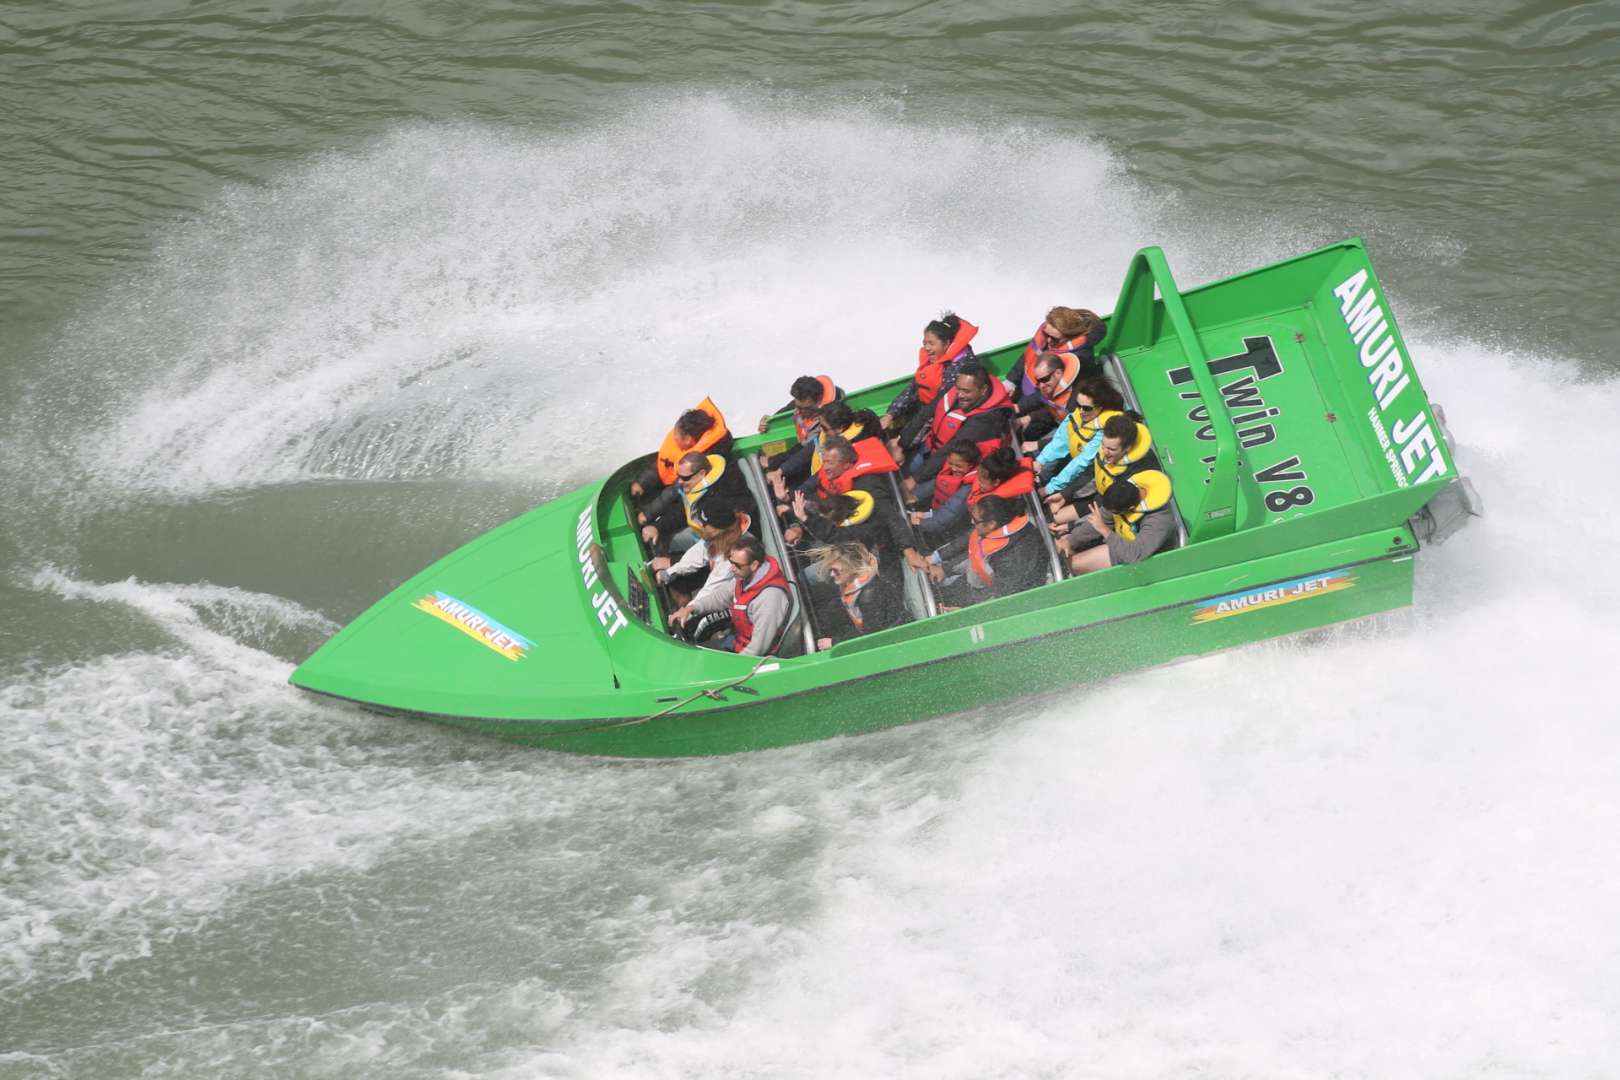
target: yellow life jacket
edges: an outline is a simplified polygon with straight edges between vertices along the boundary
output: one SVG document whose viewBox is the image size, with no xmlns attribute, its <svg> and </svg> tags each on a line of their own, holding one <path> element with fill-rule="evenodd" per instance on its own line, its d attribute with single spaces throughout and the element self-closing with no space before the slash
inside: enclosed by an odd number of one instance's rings
<svg viewBox="0 0 1620 1080">
<path fill-rule="evenodd" d="M 1106 463 L 1100 451 L 1094 459 L 1094 481 L 1097 495 L 1101 496 L 1115 480 L 1130 475 L 1133 468 L 1137 466 L 1152 449 L 1152 436 L 1145 423 L 1137 422 L 1137 439 L 1118 462 L 1112 465 Z"/>
<path fill-rule="evenodd" d="M 1113 527 L 1118 535 L 1125 541 L 1134 540 L 1141 521 L 1149 514 L 1163 510 L 1169 503 L 1172 492 L 1171 479 L 1159 470 L 1143 469 L 1129 476 L 1130 481 L 1138 487 L 1142 497 L 1136 508 L 1128 512 L 1115 514 Z"/>
<path fill-rule="evenodd" d="M 825 430 L 818 428 L 814 434 L 815 443 L 811 461 L 811 475 L 819 475 L 821 470 L 821 451 L 827 437 Z M 853 441 L 854 437 L 862 431 L 861 424 L 857 422 L 844 429 L 840 434 L 847 440 Z"/>
<path fill-rule="evenodd" d="M 1070 459 L 1078 456 L 1081 451 L 1101 430 L 1109 418 L 1122 414 L 1117 410 L 1102 410 L 1089 422 L 1082 419 L 1079 410 L 1071 411 L 1064 424 L 1064 430 L 1068 438 Z"/>
<path fill-rule="evenodd" d="M 701 535 L 694 513 L 697 503 L 710 488 L 721 479 L 727 468 L 727 461 L 722 455 L 711 454 L 706 456 L 709 468 L 705 475 L 694 488 L 690 489 L 681 486 L 680 493 L 688 525 L 696 535 Z"/>
<path fill-rule="evenodd" d="M 853 488 L 844 494 L 856 502 L 856 508 L 849 517 L 838 523 L 840 527 L 864 524 L 872 515 L 875 508 L 875 499 L 870 493 Z"/>
</svg>

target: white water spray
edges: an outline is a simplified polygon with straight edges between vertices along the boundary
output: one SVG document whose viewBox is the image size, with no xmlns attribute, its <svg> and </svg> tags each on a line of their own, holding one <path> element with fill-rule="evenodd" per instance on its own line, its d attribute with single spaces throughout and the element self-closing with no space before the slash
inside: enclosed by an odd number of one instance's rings
<svg viewBox="0 0 1620 1080">
<path fill-rule="evenodd" d="M 1619 645 L 1613 511 L 1594 500 L 1620 456 L 1620 384 L 1584 382 L 1557 359 L 1490 349 L 1421 319 L 1402 325 L 1429 394 L 1441 402 L 1490 515 L 1421 559 L 1413 614 L 1144 673 L 980 717 L 728 763 L 674 766 L 664 777 L 740 778 L 758 797 L 712 802 L 704 853 L 659 864 L 670 872 L 579 931 L 618 945 L 582 986 L 523 976 L 447 992 L 435 1007 L 377 1005 L 328 1054 L 330 1067 L 409 1063 L 424 1039 L 458 1047 L 466 1075 L 1408 1075 L 1620 1070 L 1614 882 L 1620 881 L 1620 695 L 1606 674 Z M 72 433 L 56 456 L 28 422 L 7 449 L 87 482 L 93 500 L 180 498 L 325 477 L 588 477 L 653 443 L 676 411 L 712 392 L 739 428 L 780 402 L 793 375 L 825 371 L 856 387 L 909 367 L 921 324 L 947 306 L 980 323 L 990 345 L 1025 335 L 1052 302 L 1108 309 L 1130 252 L 1161 242 L 1186 285 L 1334 239 L 1256 216 L 1252 232 L 1223 221 L 1218 249 L 1180 213 L 1138 195 L 1096 147 L 1039 133 L 928 132 L 886 120 L 756 112 L 709 101 L 638 113 L 616 129 L 530 139 L 472 130 L 411 132 L 232 197 L 170 239 L 149 279 L 111 296 L 63 338 L 60 360 L 84 389 L 48 421 Z M 82 732 L 83 716 L 114 720 L 115 748 L 150 765 L 150 779 L 95 797 L 68 785 L 45 809 L 129 820 L 94 843 L 105 859 L 33 882 L 20 914 L 22 964 L 61 948 L 99 963 L 211 918 L 273 877 L 324 865 L 363 868 L 399 839 L 524 816 L 489 765 L 428 776 L 432 816 L 418 814 L 416 766 L 367 766 L 364 748 L 300 759 L 260 781 L 229 767 L 227 750 L 268 714 L 315 729 L 354 721 L 286 692 L 279 661 L 245 661 L 190 629 L 173 653 L 119 655 L 28 679 L 9 690 L 14 730 Z M 679 780 L 647 787 L 609 770 L 571 779 L 611 786 L 628 830 L 664 819 Z M 174 827 L 138 824 L 171 790 L 216 781 L 251 813 L 211 815 L 184 798 Z M 86 601 L 194 606 L 183 586 L 108 585 L 41 583 Z M 74 759 L 71 738 L 25 742 L 38 783 Z M 133 854 L 159 835 L 167 890 L 145 900 Z M 77 889 L 116 899 L 117 917 L 97 921 Z M 284 834 L 262 823 L 303 807 L 310 827 Z M 179 1044 L 179 1062 L 218 1051 L 213 1036 Z M 352 822 L 343 855 L 320 840 L 334 822 Z M 1060 228 L 1084 239 L 1058 255 L 1042 244 Z"/>
</svg>

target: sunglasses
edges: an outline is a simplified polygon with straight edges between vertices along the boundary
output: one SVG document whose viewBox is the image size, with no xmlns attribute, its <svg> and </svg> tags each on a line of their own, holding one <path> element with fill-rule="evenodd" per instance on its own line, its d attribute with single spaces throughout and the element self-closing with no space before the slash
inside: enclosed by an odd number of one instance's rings
<svg viewBox="0 0 1620 1080">
<path fill-rule="evenodd" d="M 683 473 L 677 472 L 677 479 L 682 482 L 688 482 L 696 478 L 701 474 L 697 472 Z"/>
<path fill-rule="evenodd" d="M 1076 407 L 1078 410 L 1086 412 L 1095 411 L 1098 407 L 1096 403 L 1077 402 Z"/>
<path fill-rule="evenodd" d="M 751 562 L 746 560 L 742 562 L 727 559 L 735 571 L 747 571 L 752 564 Z"/>
</svg>

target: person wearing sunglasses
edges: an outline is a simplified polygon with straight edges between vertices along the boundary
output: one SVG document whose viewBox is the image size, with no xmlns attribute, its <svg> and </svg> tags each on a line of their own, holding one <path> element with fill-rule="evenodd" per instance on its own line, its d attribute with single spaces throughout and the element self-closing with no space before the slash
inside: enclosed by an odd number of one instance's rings
<svg viewBox="0 0 1620 1080">
<path fill-rule="evenodd" d="M 730 594 L 697 599 L 670 614 L 669 623 L 673 627 L 691 618 L 730 607 L 732 631 L 717 641 L 715 648 L 755 657 L 775 654 L 785 634 L 791 609 L 790 586 L 777 560 L 766 554 L 758 538 L 745 533 L 736 542 L 726 557 L 734 580 Z"/>
<path fill-rule="evenodd" d="M 910 621 L 901 589 L 892 578 L 881 573 L 879 555 L 863 543 L 841 541 L 812 548 L 808 553 L 812 566 L 820 569 L 820 576 L 831 585 L 838 605 L 829 602 L 835 597 L 817 597 L 818 625 L 828 629 L 826 635 L 817 639 L 817 649 L 829 649 L 837 641 L 898 626 Z"/>
<path fill-rule="evenodd" d="M 716 497 L 704 499 L 696 511 L 700 538 L 678 561 L 663 555 L 650 560 L 648 566 L 655 574 L 657 583 L 670 589 L 671 596 L 677 606 L 702 602 L 704 598 L 718 591 L 723 593 L 725 602 L 729 602 L 732 577 L 728 557 L 733 547 L 752 526 L 751 515 L 736 504 Z"/>
<path fill-rule="evenodd" d="M 1019 384 L 1017 388 L 1020 398 L 1037 393 L 1036 364 L 1040 354 L 1048 353 L 1072 356 L 1077 364 L 1079 378 L 1101 374 L 1100 364 L 1094 359 L 1093 350 L 1105 335 L 1106 327 L 1104 320 L 1090 310 L 1057 306 L 1050 309 L 1042 323 L 1037 327 L 1024 351 L 1022 363 L 1019 367 Z"/>
<path fill-rule="evenodd" d="M 1070 410 L 1074 387 L 1082 369 L 1079 359 L 1072 354 L 1042 353 L 1036 360 L 1033 370 L 1034 392 L 1022 396 L 1018 403 L 1017 427 L 1023 440 L 1022 452 L 1033 454 L 1040 449 L 1040 443 L 1057 428 Z"/>
<path fill-rule="evenodd" d="M 746 483 L 739 468 L 724 456 L 691 451 L 681 456 L 678 461 L 671 490 L 676 494 L 674 504 L 656 519 L 641 515 L 638 519 L 643 542 L 656 552 L 680 553 L 686 551 L 699 537 L 697 509 L 703 500 L 712 497 L 741 504 L 747 501 Z"/>
<path fill-rule="evenodd" d="M 1036 468 L 1043 495 L 1051 506 L 1056 497 L 1060 506 L 1068 500 L 1063 497 L 1070 487 L 1084 480 L 1088 469 L 1100 449 L 1103 427 L 1110 417 L 1123 414 L 1124 400 L 1118 389 L 1101 377 L 1080 380 L 1071 396 L 1072 410 L 1056 433 L 1036 457 Z"/>
</svg>

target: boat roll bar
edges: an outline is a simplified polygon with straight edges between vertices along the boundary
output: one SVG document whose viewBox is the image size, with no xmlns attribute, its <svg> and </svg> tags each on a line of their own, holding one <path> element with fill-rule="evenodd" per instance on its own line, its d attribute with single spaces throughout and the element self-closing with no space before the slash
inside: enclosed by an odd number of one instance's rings
<svg viewBox="0 0 1620 1080">
<path fill-rule="evenodd" d="M 796 616 L 802 633 L 806 654 L 817 652 L 815 631 L 811 623 L 811 606 L 810 599 L 799 581 L 793 556 L 780 529 L 774 508 L 775 504 L 757 455 L 750 454 L 739 457 L 746 477 L 760 509 L 759 522 L 767 548 L 774 547 L 784 574 L 791 584 Z"/>
<path fill-rule="evenodd" d="M 1054 539 L 1049 528 L 1043 501 L 1039 495 L 1039 486 L 1025 497 L 1028 515 L 1031 521 L 1036 524 L 1049 560 L 1053 582 L 1065 580 L 1065 562 L 1058 553 Z M 1009 418 L 1008 425 L 1010 444 L 1016 451 L 1020 447 L 1021 436 L 1015 420 Z M 1061 426 L 1051 437 L 1062 437 Z"/>
<path fill-rule="evenodd" d="M 1175 335 L 1194 378 L 1195 388 L 1208 414 L 1215 439 L 1214 461 L 1208 482 L 1196 499 L 1189 492 L 1190 520 L 1188 541 L 1193 542 L 1232 534 L 1236 528 L 1238 445 L 1235 429 L 1209 365 L 1209 359 L 1160 247 L 1151 246 L 1140 249 L 1131 261 L 1104 338 L 1096 347 L 1097 354 L 1115 353 L 1152 345 L 1163 333 L 1166 322 Z M 1155 320 L 1155 290 L 1162 305 L 1164 320 Z"/>
<path fill-rule="evenodd" d="M 903 572 L 917 582 L 924 609 L 925 617 L 935 617 L 938 613 L 937 599 L 934 593 L 931 580 L 925 572 L 917 570 L 902 560 Z M 896 511 L 908 525 L 919 552 L 923 549 L 919 530 L 909 524 L 910 518 L 906 511 L 906 505 L 896 473 L 890 471 L 887 476 Z"/>
</svg>

